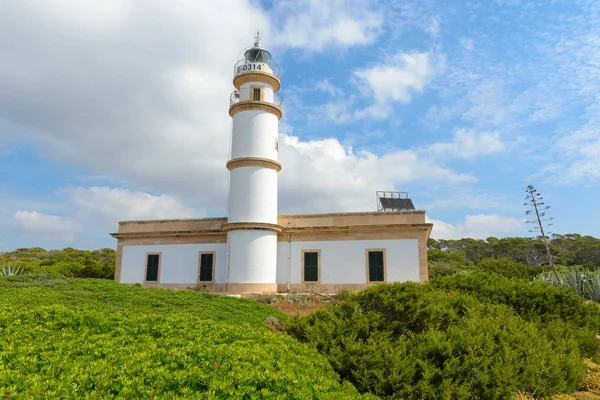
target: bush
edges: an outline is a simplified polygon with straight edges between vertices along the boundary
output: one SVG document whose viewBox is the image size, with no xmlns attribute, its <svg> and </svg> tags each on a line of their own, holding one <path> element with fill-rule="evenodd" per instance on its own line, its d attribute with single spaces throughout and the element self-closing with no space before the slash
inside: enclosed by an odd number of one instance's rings
<svg viewBox="0 0 600 400">
<path fill-rule="evenodd" d="M 449 398 L 456 399 L 484 398 L 489 399 L 507 399 L 520 390 L 545 395 L 573 391 L 581 385 L 585 371 L 576 340 L 567 335 L 556 335 L 540 324 L 523 319 L 506 305 L 483 303 L 467 295 L 442 291 L 431 286 L 406 283 L 402 284 L 378 285 L 351 296 L 339 305 L 304 317 L 296 317 L 286 323 L 286 330 L 299 340 L 310 344 L 327 356 L 331 364 L 341 377 L 350 381 L 362 392 L 370 392 L 386 398 L 409 399 Z"/>
<path fill-rule="evenodd" d="M 482 301 L 510 306 L 519 316 L 528 321 L 537 322 L 553 332 L 553 335 L 576 338 L 583 356 L 592 357 L 600 351 L 600 342 L 595 338 L 600 331 L 600 308 L 592 304 L 586 303 L 582 297 L 567 289 L 556 287 L 544 282 L 535 282 L 531 283 L 521 280 L 510 279 L 506 277 L 479 272 L 459 275 L 440 279 L 431 282 L 431 286 L 441 289 L 463 292 Z"/>
<path fill-rule="evenodd" d="M 286 317 L 270 307 L 247 300 L 206 294 L 190 290 L 177 292 L 120 285 L 113 282 L 93 279 L 42 279 L 29 276 L 0 280 L 0 393 L 7 398 L 180 398 L 286 398 L 353 399 L 361 397 L 349 383 L 340 384 L 338 376 L 324 358 L 314 350 L 284 335 L 270 332 L 263 322 L 267 316 Z"/>
<path fill-rule="evenodd" d="M 0 255 L 0 265 L 5 264 L 9 264 L 15 267 L 22 268 L 23 272 L 31 274 L 56 274 L 67 277 L 101 278 L 106 279 L 113 279 L 114 277 L 116 254 L 115 250 L 107 248 L 91 251 L 68 248 L 61 250 L 52 250 L 48 251 L 41 248 L 30 248 L 28 249 L 18 249 L 12 252 L 4 253 Z"/>
<path fill-rule="evenodd" d="M 520 262 L 515 261 L 505 258 L 487 258 L 477 263 L 477 268 L 485 272 L 498 274 L 510 278 L 524 279 L 527 280 L 536 273 L 539 269 Z"/>
<path fill-rule="evenodd" d="M 435 279 L 444 276 L 450 276 L 459 273 L 463 270 L 451 262 L 444 261 L 429 261 L 428 263 L 429 275 L 429 279 Z"/>
<path fill-rule="evenodd" d="M 559 319 L 576 326 L 589 328 L 600 334 L 600 308 L 592 304 L 585 303 L 584 299 L 567 289 L 555 287 L 548 283 L 538 281 L 533 283 L 480 272 L 475 272 L 437 279 L 429 284 L 434 287 L 446 290 L 459 291 L 470 295 L 480 300 L 494 303 L 507 305 L 514 309 L 519 315 L 527 320 L 539 320 L 546 322 Z"/>
</svg>

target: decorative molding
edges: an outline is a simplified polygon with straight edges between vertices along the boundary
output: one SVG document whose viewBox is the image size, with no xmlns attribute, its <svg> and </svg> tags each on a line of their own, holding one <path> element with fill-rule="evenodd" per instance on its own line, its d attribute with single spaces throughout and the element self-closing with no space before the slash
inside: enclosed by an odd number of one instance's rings
<svg viewBox="0 0 600 400">
<path fill-rule="evenodd" d="M 283 166 L 277 161 L 271 159 L 259 157 L 243 157 L 229 160 L 226 165 L 227 169 L 231 171 L 233 169 L 243 167 L 259 167 L 272 169 L 276 171 L 276 172 L 280 172 Z"/>
<path fill-rule="evenodd" d="M 175 290 L 201 289 L 213 293 L 229 293 L 233 294 L 246 293 L 277 293 L 278 285 L 275 283 L 215 283 L 208 282 L 188 283 L 166 283 L 147 282 L 140 284 L 146 288 L 157 288 Z"/>
<path fill-rule="evenodd" d="M 269 231 L 273 232 L 278 233 L 282 232 L 283 228 L 282 226 L 276 224 L 257 222 L 237 222 L 233 223 L 228 223 L 224 224 L 222 228 L 224 232 L 232 231 L 237 230 L 258 230 Z"/>
<path fill-rule="evenodd" d="M 233 84 L 239 91 L 243 84 L 250 82 L 260 82 L 268 85 L 273 88 L 273 92 L 277 92 L 280 88 L 280 81 L 277 77 L 272 74 L 259 71 L 251 71 L 247 72 L 243 72 L 236 75 L 233 80 Z"/>
<path fill-rule="evenodd" d="M 160 237 L 169 237 L 192 236 L 200 236 L 221 235 L 222 233 L 221 224 L 216 230 L 183 230 L 161 231 L 145 231 L 139 232 L 117 233 L 111 233 L 110 235 L 117 239 L 132 238 L 144 238 L 151 237 L 149 238 Z"/>
<path fill-rule="evenodd" d="M 277 106 L 271 102 L 250 100 L 248 101 L 242 101 L 235 103 L 231 105 L 229 111 L 229 115 L 232 117 L 239 112 L 244 111 L 253 110 L 264 111 L 270 113 L 274 115 L 279 119 L 281 119 L 283 114 L 281 107 Z"/>
</svg>

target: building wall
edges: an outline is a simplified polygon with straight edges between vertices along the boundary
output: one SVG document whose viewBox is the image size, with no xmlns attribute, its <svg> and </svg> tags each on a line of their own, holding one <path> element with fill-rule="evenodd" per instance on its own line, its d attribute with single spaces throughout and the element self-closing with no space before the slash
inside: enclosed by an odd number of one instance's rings
<svg viewBox="0 0 600 400">
<path fill-rule="evenodd" d="M 253 110 L 248 110 L 237 113 L 233 118 L 233 131 L 231 154 L 231 159 L 247 157 L 258 157 L 278 160 L 278 152 L 276 147 L 276 143 L 278 131 L 278 118 L 274 115 L 263 111 Z"/>
<path fill-rule="evenodd" d="M 367 249 L 385 249 L 387 281 L 420 281 L 419 256 L 418 239 L 404 239 L 400 240 L 367 240 L 282 242 L 278 242 L 278 257 L 277 284 L 302 284 L 302 251 L 307 250 L 320 251 L 320 285 L 354 285 L 367 283 L 367 266 L 366 253 Z"/>
<path fill-rule="evenodd" d="M 123 246 L 122 255 L 120 283 L 143 283 L 145 279 L 147 253 L 161 253 L 159 280 L 160 284 L 178 284 L 182 283 L 193 284 L 197 282 L 199 270 L 199 252 L 216 252 L 215 267 L 215 274 L 214 278 L 216 283 L 225 283 L 227 276 L 227 244 L 207 244 L 188 244 Z"/>
<path fill-rule="evenodd" d="M 245 222 L 263 222 L 277 224 L 277 171 L 271 169 L 259 167 L 249 167 L 235 168 L 230 173 L 230 189 L 228 205 L 228 223 Z"/>
<path fill-rule="evenodd" d="M 320 285 L 330 285 L 335 288 L 345 286 L 353 288 L 361 287 L 367 285 L 367 249 L 386 249 L 386 277 L 388 282 L 397 281 L 419 281 L 419 256 L 418 241 L 414 239 L 403 239 L 399 240 L 369 240 L 347 241 L 277 242 L 277 282 L 280 286 L 289 283 L 296 286 L 302 284 L 302 250 L 318 250 L 320 254 Z M 177 284 L 192 285 L 197 284 L 198 272 L 198 260 L 199 252 L 215 251 L 216 255 L 215 262 L 215 284 L 224 284 L 227 279 L 227 245 L 222 243 L 202 244 L 127 245 L 122 247 L 121 283 L 144 283 L 147 253 L 161 253 L 159 283 L 151 285 L 170 287 Z M 269 283 L 267 279 L 258 279 L 254 276 L 236 280 L 242 282 Z M 254 269 L 242 269 L 240 273 Z"/>
<path fill-rule="evenodd" d="M 229 281 L 236 283 L 252 283 L 275 284 L 277 264 L 276 257 L 278 244 L 277 239 L 277 233 L 273 232 L 257 230 L 237 230 L 228 232 L 228 237 L 230 253 L 230 264 Z"/>
</svg>

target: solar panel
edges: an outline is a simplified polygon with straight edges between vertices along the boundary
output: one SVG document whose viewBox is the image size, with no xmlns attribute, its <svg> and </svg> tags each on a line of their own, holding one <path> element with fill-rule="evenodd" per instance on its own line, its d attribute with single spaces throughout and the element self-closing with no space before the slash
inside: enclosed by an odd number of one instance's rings
<svg viewBox="0 0 600 400">
<path fill-rule="evenodd" d="M 382 208 L 386 210 L 415 210 L 414 206 L 411 199 L 405 198 L 394 198 L 378 197 Z"/>
</svg>

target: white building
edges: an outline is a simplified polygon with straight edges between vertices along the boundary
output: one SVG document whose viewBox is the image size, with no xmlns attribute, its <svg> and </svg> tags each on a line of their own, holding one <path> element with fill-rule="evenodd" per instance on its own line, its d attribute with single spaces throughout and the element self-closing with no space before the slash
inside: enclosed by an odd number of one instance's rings
<svg viewBox="0 0 600 400">
<path fill-rule="evenodd" d="M 271 60 L 271 54 L 263 48 L 258 39 L 235 65 L 233 83 L 236 89 L 231 95 L 229 113 L 233 120 L 231 157 L 225 166 L 231 171 L 227 218 L 216 218 L 119 222 L 119 232 L 110 235 L 118 239 L 115 281 L 123 283 L 140 283 L 146 286 L 171 288 L 204 287 L 213 292 L 271 292 L 313 288 L 320 291 L 333 292 L 343 288 L 357 289 L 379 282 L 428 280 L 426 244 L 433 225 L 425 223 L 425 211 L 415 211 L 410 200 L 388 192 L 379 194 L 379 211 L 373 212 L 295 215 L 278 215 L 277 191 L 278 173 L 282 167 L 278 160 L 278 122 L 282 115 L 282 101 L 276 93 L 280 89 L 279 68 Z"/>
</svg>

